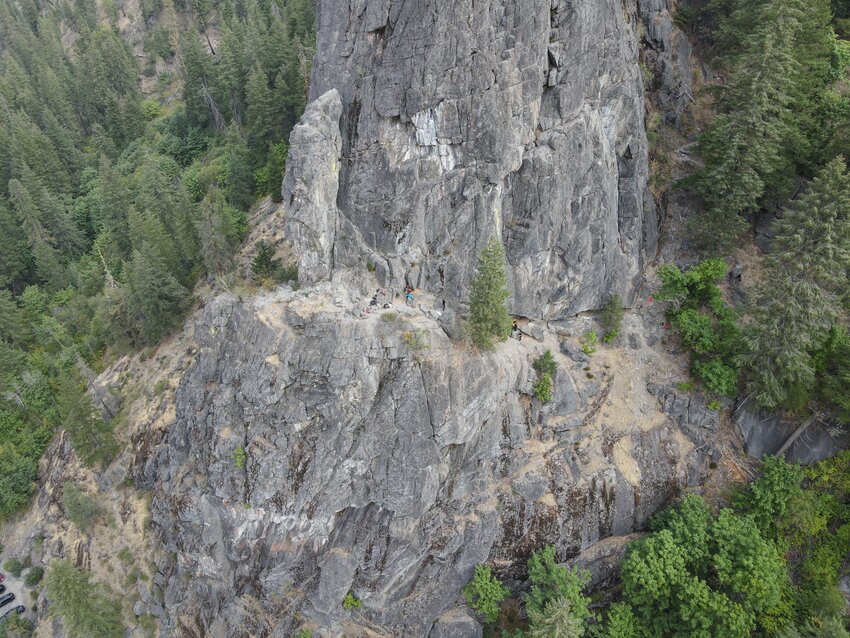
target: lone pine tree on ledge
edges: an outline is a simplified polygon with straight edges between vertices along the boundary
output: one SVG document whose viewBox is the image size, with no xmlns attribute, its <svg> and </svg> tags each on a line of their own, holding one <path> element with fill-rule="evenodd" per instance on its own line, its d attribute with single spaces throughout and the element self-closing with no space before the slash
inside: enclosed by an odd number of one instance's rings
<svg viewBox="0 0 850 638">
<path fill-rule="evenodd" d="M 471 284 L 470 299 L 470 335 L 475 345 L 484 351 L 494 348 L 494 342 L 506 341 L 511 333 L 512 322 L 507 310 L 506 302 L 509 296 L 505 250 L 500 240 L 493 235 L 479 257 L 478 274 Z"/>
</svg>

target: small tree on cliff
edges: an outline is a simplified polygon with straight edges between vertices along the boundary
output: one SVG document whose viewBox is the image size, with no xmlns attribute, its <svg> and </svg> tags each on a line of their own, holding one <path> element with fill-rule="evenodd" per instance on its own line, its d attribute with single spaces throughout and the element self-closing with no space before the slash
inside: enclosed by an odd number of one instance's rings
<svg viewBox="0 0 850 638">
<path fill-rule="evenodd" d="M 470 320 L 469 329 L 472 340 L 479 348 L 487 350 L 492 349 L 495 341 L 505 341 L 510 336 L 512 321 L 507 311 L 506 302 L 509 297 L 505 251 L 501 242 L 495 235 L 489 241 L 479 258 L 478 275 L 472 282 L 470 296 Z"/>
</svg>

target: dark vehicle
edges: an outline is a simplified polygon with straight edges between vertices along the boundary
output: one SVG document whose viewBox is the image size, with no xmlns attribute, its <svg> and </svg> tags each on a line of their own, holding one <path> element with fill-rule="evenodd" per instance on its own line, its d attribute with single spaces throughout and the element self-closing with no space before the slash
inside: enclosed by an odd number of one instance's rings
<svg viewBox="0 0 850 638">
<path fill-rule="evenodd" d="M 0 596 L 0 607 L 5 606 L 5 605 L 10 603 L 15 599 L 15 595 L 12 593 L 7 593 L 7 594 Z"/>
<path fill-rule="evenodd" d="M 12 614 L 12 613 L 23 614 L 26 610 L 25 606 L 22 605 L 18 605 L 12 608 L 11 608 L 1 615 L 0 616 L 0 620 L 4 619 L 8 616 Z"/>
<path fill-rule="evenodd" d="M 6 586 L 1 584 L 0 585 L 0 594 L 4 593 L 6 589 Z"/>
</svg>

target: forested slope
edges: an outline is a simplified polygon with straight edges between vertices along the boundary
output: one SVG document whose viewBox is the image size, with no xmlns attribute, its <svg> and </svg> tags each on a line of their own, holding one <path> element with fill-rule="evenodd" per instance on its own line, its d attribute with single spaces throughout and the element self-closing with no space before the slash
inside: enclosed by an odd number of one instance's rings
<svg viewBox="0 0 850 638">
<path fill-rule="evenodd" d="M 846 166 L 850 151 L 850 92 L 848 86 L 850 43 L 846 40 L 847 4 L 825 0 L 714 0 L 706 3 L 682 4 L 678 20 L 702 40 L 721 79 L 711 87 L 716 115 L 697 141 L 703 166 L 680 184 L 698 194 L 703 206 L 690 223 L 690 239 L 705 257 L 726 258 L 750 239 L 759 219 L 779 217 L 772 225 L 770 251 L 755 278 L 748 278 L 749 302 L 734 311 L 705 286 L 725 275 L 725 263 L 714 261 L 688 274 L 664 266 L 662 296 L 675 302 L 671 318 L 693 356 L 693 372 L 709 390 L 732 397 L 739 394 L 758 408 L 785 411 L 835 426 L 848 423 L 847 389 L 850 385 L 850 342 L 848 338 L 848 272 L 850 268 L 850 177 Z"/>
<path fill-rule="evenodd" d="M 85 0 L 73 2 L 0 2 L 0 414 L 0 516 L 24 507 L 32 490 L 38 459 L 56 427 L 68 429 L 82 457 L 91 463 L 105 463 L 116 450 L 109 423 L 104 422 L 84 394 L 83 376 L 123 351 L 155 343 L 180 322 L 192 302 L 192 289 L 201 278 L 218 276 L 231 270 L 233 254 L 247 231 L 247 212 L 257 197 L 267 194 L 278 200 L 289 134 L 306 103 L 313 47 L 313 4 L 308 0 L 269 2 L 142 2 L 143 23 L 122 36 L 126 7 Z M 142 43 L 131 40 L 141 30 Z"/>
</svg>

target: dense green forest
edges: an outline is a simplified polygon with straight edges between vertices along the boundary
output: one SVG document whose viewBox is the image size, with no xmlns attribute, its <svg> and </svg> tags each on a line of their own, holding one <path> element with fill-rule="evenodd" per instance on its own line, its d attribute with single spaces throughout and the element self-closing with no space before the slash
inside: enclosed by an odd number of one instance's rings
<svg viewBox="0 0 850 638">
<path fill-rule="evenodd" d="M 517 615 L 517 600 L 508 599 L 509 592 L 488 567 L 479 566 L 463 593 L 470 607 L 487 623 L 487 635 L 509 638 L 739 638 L 775 636 L 781 638 L 848 638 L 842 614 L 847 603 L 836 586 L 850 549 L 850 451 L 804 469 L 786 462 L 780 457 L 765 457 L 759 478 L 732 495 L 730 505 L 715 512 L 699 495 L 689 495 L 651 519 L 649 533 L 630 543 L 620 567 L 620 583 L 599 600 L 583 593 L 590 575 L 559 565 L 551 546 L 535 552 L 528 563 L 529 591 L 521 597 L 529 619 Z"/>
<path fill-rule="evenodd" d="M 697 142 L 704 166 L 682 183 L 700 196 L 705 207 L 691 222 L 690 239 L 710 260 L 685 273 L 673 267 L 661 268 L 662 297 L 675 302 L 670 318 L 692 356 L 692 371 L 708 390 L 732 397 L 739 396 L 756 408 L 779 410 L 838 428 L 850 422 L 850 339 L 848 331 L 850 300 L 850 177 L 846 164 L 850 154 L 850 40 L 850 5 L 844 0 L 713 0 L 680 5 L 679 22 L 707 45 L 724 80 L 712 87 L 716 116 Z M 747 307 L 729 308 L 715 284 L 726 275 L 724 261 L 751 230 L 758 216 L 777 209 L 782 211 L 774 225 L 770 253 L 750 290 Z"/>
<path fill-rule="evenodd" d="M 120 10 L 111 2 L 0 1 L 0 384 L 0 517 L 26 506 L 35 480 L 38 460 L 56 427 L 65 427 L 86 463 L 105 464 L 117 450 L 111 428 L 84 394 L 86 377 L 117 353 L 155 343 L 180 322 L 192 302 L 192 290 L 199 278 L 216 276 L 231 270 L 233 254 L 247 231 L 246 213 L 257 197 L 267 194 L 278 200 L 287 149 L 285 141 L 307 102 L 315 16 L 312 0 L 143 1 L 144 37 L 136 52 L 117 29 Z"/>
</svg>

